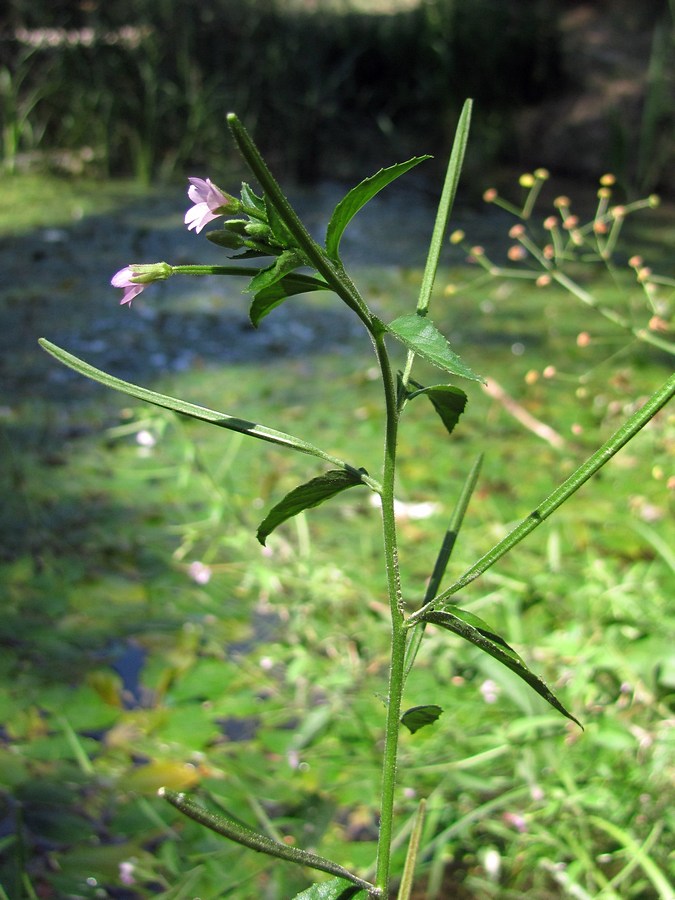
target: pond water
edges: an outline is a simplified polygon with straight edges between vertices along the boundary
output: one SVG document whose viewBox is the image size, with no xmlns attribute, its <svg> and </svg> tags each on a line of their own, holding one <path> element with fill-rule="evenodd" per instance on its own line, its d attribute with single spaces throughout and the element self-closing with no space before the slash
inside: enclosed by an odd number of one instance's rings
<svg viewBox="0 0 675 900">
<path fill-rule="evenodd" d="M 171 263 L 228 263 L 226 252 L 184 228 L 183 215 L 188 203 L 184 188 L 174 187 L 130 203 L 112 213 L 88 216 L 65 227 L 46 228 L 0 240 L 0 350 L 3 380 L 10 392 L 32 390 L 41 381 L 41 393 L 49 397 L 78 382 L 77 396 L 96 388 L 65 368 L 56 365 L 35 345 L 42 335 L 99 367 L 133 380 L 189 369 L 192 365 L 228 362 L 254 363 L 285 355 L 299 355 L 328 349 L 348 352 L 363 332 L 361 325 L 339 301 L 330 302 L 325 295 L 292 299 L 269 316 L 257 330 L 248 321 L 248 297 L 242 294 L 245 279 L 176 277 L 153 285 L 129 307 L 119 308 L 120 292 L 109 285 L 110 275 L 128 263 L 164 261 Z M 381 193 L 351 221 L 340 247 L 345 262 L 358 284 L 360 273 L 369 272 L 368 283 L 377 284 L 377 270 L 387 270 L 391 279 L 399 272 L 423 268 L 434 219 L 438 186 L 432 187 L 414 173 Z M 349 187 L 328 181 L 312 188 L 289 191 L 289 197 L 313 235 L 322 242 L 330 213 Z M 461 206 L 455 221 L 479 240 L 506 230 L 508 218 L 497 209 L 479 214 Z M 415 302 L 415 288 L 411 285 L 411 311 Z M 448 247 L 455 263 L 462 257 Z"/>
</svg>

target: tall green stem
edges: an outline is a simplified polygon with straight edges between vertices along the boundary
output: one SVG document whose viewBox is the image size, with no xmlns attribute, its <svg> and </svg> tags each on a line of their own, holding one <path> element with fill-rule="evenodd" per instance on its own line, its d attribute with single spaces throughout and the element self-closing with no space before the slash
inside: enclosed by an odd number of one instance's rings
<svg viewBox="0 0 675 900">
<path fill-rule="evenodd" d="M 228 124 L 241 153 L 265 192 L 270 198 L 300 250 L 304 253 L 309 264 L 321 274 L 336 293 L 357 315 L 371 332 L 372 325 L 370 313 L 361 296 L 342 266 L 329 259 L 324 250 L 314 241 L 281 189 L 249 134 L 235 114 L 231 113 L 227 116 Z"/>
<path fill-rule="evenodd" d="M 390 664 L 380 807 L 380 824 L 377 862 L 376 883 L 385 897 L 388 888 L 393 830 L 393 814 L 397 767 L 399 725 L 404 676 L 406 636 L 398 557 L 394 502 L 398 416 L 396 387 L 384 341 L 384 332 L 374 336 L 374 343 L 382 374 L 385 397 L 386 413 L 382 491 L 381 497 L 384 549 L 388 592 L 391 617 L 391 641 Z"/>
</svg>

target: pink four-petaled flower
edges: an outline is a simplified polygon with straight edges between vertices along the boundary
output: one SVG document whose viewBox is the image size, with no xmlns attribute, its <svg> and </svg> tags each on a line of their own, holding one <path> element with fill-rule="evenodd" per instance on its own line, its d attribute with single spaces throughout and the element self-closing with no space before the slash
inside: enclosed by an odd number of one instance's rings
<svg viewBox="0 0 675 900">
<path fill-rule="evenodd" d="M 110 283 L 115 287 L 124 289 L 124 293 L 120 304 L 130 303 L 139 294 L 146 288 L 146 283 L 137 283 L 131 280 L 135 274 L 131 266 L 127 266 L 115 273 Z"/>
<path fill-rule="evenodd" d="M 186 212 L 184 221 L 189 230 L 194 229 L 196 233 L 200 232 L 205 225 L 224 214 L 226 209 L 231 203 L 231 199 L 208 179 L 189 177 L 189 183 L 188 196 L 194 205 Z"/>
<path fill-rule="evenodd" d="M 144 289 L 146 285 L 155 281 L 168 279 L 175 271 L 171 266 L 164 262 L 149 264 L 135 264 L 129 265 L 118 271 L 110 281 L 113 286 L 125 290 L 120 304 L 129 303 Z"/>
</svg>

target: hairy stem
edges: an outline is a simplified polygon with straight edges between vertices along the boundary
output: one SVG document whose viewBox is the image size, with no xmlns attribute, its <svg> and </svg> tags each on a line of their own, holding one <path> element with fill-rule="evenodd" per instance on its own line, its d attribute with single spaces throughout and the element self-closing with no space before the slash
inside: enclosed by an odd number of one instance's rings
<svg viewBox="0 0 675 900">
<path fill-rule="evenodd" d="M 381 497 L 384 549 L 388 592 L 391 617 L 391 649 L 384 751 L 383 751 L 380 811 L 380 826 L 377 859 L 376 883 L 385 896 L 388 888 L 393 830 L 393 813 L 397 768 L 399 725 L 404 676 L 406 632 L 400 581 L 394 503 L 396 456 L 398 422 L 397 391 L 384 341 L 384 331 L 374 336 L 375 347 L 382 374 L 385 397 L 386 413 L 382 491 Z"/>
</svg>

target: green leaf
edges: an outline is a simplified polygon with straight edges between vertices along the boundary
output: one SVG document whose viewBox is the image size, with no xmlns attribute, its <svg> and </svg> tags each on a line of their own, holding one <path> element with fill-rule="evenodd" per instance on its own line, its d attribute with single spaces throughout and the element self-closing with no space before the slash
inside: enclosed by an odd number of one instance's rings
<svg viewBox="0 0 675 900">
<path fill-rule="evenodd" d="M 316 883 L 293 898 L 293 900 L 366 900 L 367 894 L 356 885 L 351 884 L 345 880 L 340 878 L 336 878 L 326 882 Z"/>
<path fill-rule="evenodd" d="M 341 492 L 362 482 L 358 471 L 352 470 L 331 470 L 297 487 L 290 492 L 276 505 L 272 508 L 257 530 L 257 539 L 264 545 L 267 537 L 275 528 L 288 519 L 307 509 L 315 507 Z"/>
<path fill-rule="evenodd" d="M 420 620 L 442 627 L 460 636 L 491 656 L 515 673 L 531 687 L 545 700 L 558 711 L 581 727 L 581 723 L 561 704 L 542 679 L 535 675 L 516 652 L 480 618 L 464 610 L 453 607 L 453 611 L 431 611 L 423 615 Z"/>
<path fill-rule="evenodd" d="M 474 381 L 481 382 L 485 380 L 473 372 L 450 347 L 446 339 L 428 318 L 417 314 L 410 314 L 398 318 L 391 323 L 385 326 L 386 330 L 412 351 L 427 361 L 452 374 Z"/>
<path fill-rule="evenodd" d="M 449 385 L 434 385 L 427 388 L 410 381 L 419 389 L 408 394 L 408 400 L 421 395 L 426 395 L 441 419 L 447 431 L 451 434 L 465 408 L 468 399 L 466 393 L 459 388 Z"/>
<path fill-rule="evenodd" d="M 437 214 L 430 244 L 417 306 L 419 314 L 426 315 L 431 297 L 446 229 L 456 193 L 468 139 L 472 108 L 472 100 L 467 100 L 464 104 L 457 127 Z"/>
<path fill-rule="evenodd" d="M 276 258 L 273 264 L 260 270 L 251 280 L 245 291 L 256 294 L 274 284 L 300 266 L 305 264 L 301 255 L 295 251 L 291 250 L 285 250 Z"/>
<path fill-rule="evenodd" d="M 373 885 L 331 860 L 273 839 L 264 834 L 256 831 L 227 815 L 211 813 L 186 794 L 173 791 L 162 787 L 158 793 L 185 815 L 215 832 L 255 851 L 322 871 L 335 876 L 347 884 L 352 884 L 372 893 L 376 891 Z M 330 895 L 328 897 L 340 897 L 340 894 Z"/>
<path fill-rule="evenodd" d="M 443 711 L 441 707 L 436 705 L 425 705 L 409 708 L 401 717 L 401 723 L 413 734 L 422 728 L 434 723 L 441 715 Z"/>
<path fill-rule="evenodd" d="M 256 327 L 265 316 L 289 297 L 314 291 L 325 290 L 331 290 L 330 286 L 324 281 L 313 276 L 296 273 L 291 273 L 258 292 L 251 305 L 249 313 L 252 324 Z"/>
<path fill-rule="evenodd" d="M 298 245 L 292 233 L 287 226 L 284 220 L 278 211 L 273 201 L 269 196 L 265 195 L 265 206 L 268 224 L 276 241 L 286 250 L 297 250 Z"/>
<path fill-rule="evenodd" d="M 245 206 L 258 212 L 261 219 L 265 219 L 267 212 L 264 198 L 257 196 L 248 183 L 242 181 L 241 190 L 241 199 Z"/>
<path fill-rule="evenodd" d="M 344 462 L 299 438 L 241 418 L 235 417 L 173 397 L 161 394 L 115 377 L 98 369 L 43 338 L 38 341 L 41 347 L 62 363 L 75 371 L 108 387 L 133 397 L 187 416 L 272 443 L 287 447 L 319 458 L 330 463 L 340 465 L 352 471 Z"/>
<path fill-rule="evenodd" d="M 428 154 L 382 169 L 353 188 L 348 193 L 337 205 L 333 212 L 327 228 L 325 245 L 328 255 L 335 260 L 339 260 L 339 246 L 341 238 L 347 225 L 358 211 L 378 193 L 394 180 L 420 163 L 430 158 Z"/>
</svg>

